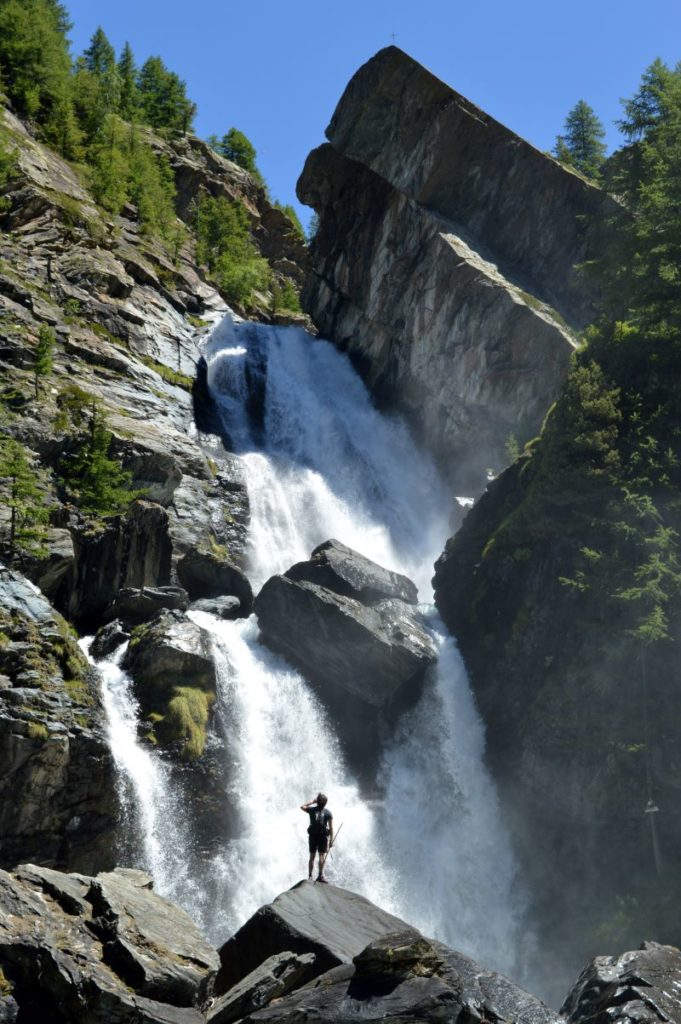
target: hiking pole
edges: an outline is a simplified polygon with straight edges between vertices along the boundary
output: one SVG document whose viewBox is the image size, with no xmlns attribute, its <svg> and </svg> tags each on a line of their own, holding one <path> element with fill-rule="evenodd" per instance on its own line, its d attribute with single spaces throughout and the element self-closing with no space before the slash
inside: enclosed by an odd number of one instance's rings
<svg viewBox="0 0 681 1024">
<path fill-rule="evenodd" d="M 327 856 L 330 856 L 334 844 L 342 827 L 343 823 L 340 823 L 339 827 L 335 833 L 333 838 L 329 846 Z"/>
</svg>

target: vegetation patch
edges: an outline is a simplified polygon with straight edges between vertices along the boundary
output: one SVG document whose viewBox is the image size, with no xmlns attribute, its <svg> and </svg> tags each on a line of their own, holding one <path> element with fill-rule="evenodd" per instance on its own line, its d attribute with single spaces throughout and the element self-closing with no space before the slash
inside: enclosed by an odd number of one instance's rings
<svg viewBox="0 0 681 1024">
<path fill-rule="evenodd" d="M 142 356 L 142 361 L 145 365 L 160 375 L 166 382 L 190 392 L 193 390 L 194 380 L 189 376 L 173 369 L 147 356 Z"/>
<path fill-rule="evenodd" d="M 49 732 L 47 728 L 43 723 L 29 722 L 28 725 L 28 735 L 31 739 L 43 742 L 46 742 L 49 737 Z"/>
<path fill-rule="evenodd" d="M 205 748 L 207 727 L 210 709 L 215 699 L 214 694 L 190 687 L 175 687 L 165 715 L 159 725 L 162 740 L 167 743 L 182 742 L 182 756 L 188 760 L 194 760 L 202 755 Z"/>
</svg>

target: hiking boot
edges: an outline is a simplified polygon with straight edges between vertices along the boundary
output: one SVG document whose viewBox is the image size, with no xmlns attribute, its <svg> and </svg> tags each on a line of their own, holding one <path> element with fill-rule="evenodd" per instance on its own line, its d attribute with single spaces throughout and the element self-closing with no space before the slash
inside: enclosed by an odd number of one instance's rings
<svg viewBox="0 0 681 1024">
<path fill-rule="evenodd" d="M 317 881 L 321 883 L 328 884 L 328 882 L 326 878 L 322 876 L 318 876 Z"/>
</svg>

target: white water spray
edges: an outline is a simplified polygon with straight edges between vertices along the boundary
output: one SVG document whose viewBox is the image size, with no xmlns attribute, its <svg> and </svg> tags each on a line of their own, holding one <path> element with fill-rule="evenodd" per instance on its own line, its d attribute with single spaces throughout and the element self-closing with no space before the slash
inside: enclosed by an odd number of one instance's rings
<svg viewBox="0 0 681 1024">
<path fill-rule="evenodd" d="M 498 819 L 494 789 L 482 763 L 483 732 L 455 644 L 431 623 L 441 654 L 417 708 L 403 719 L 399 734 L 385 757 L 383 807 L 365 804 L 342 759 L 331 724 L 302 677 L 258 643 L 256 621 L 228 623 L 194 612 L 193 619 L 213 634 L 219 685 L 219 708 L 229 772 L 228 799 L 239 817 L 239 835 L 226 837 L 222 852 L 205 864 L 179 901 L 196 914 L 196 887 L 204 894 L 202 922 L 216 942 L 222 940 L 257 908 L 306 874 L 306 822 L 298 807 L 321 787 L 329 793 L 336 824 L 346 822 L 330 873 L 334 881 L 362 893 L 426 931 L 502 970 L 511 967 L 515 923 L 512 856 Z M 255 585 L 309 556 L 314 546 L 333 536 L 383 565 L 410 575 L 428 600 L 433 559 L 446 537 L 447 496 L 430 461 L 416 449 L 401 421 L 380 416 L 346 357 L 296 328 L 272 328 L 225 319 L 212 334 L 206 349 L 208 382 L 232 446 L 243 462 L 250 500 L 249 571 Z M 178 886 L 169 891 L 163 876 L 158 878 L 158 889 L 178 900 Z"/>
</svg>

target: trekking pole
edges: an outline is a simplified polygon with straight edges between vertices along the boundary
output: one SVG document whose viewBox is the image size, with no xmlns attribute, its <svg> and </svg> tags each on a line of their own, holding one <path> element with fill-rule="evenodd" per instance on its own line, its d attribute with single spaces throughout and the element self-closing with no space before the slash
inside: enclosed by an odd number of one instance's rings
<svg viewBox="0 0 681 1024">
<path fill-rule="evenodd" d="M 342 827 L 343 823 L 340 823 L 339 827 L 335 833 L 333 838 L 330 844 L 327 856 L 330 856 L 333 847 Z"/>
</svg>

